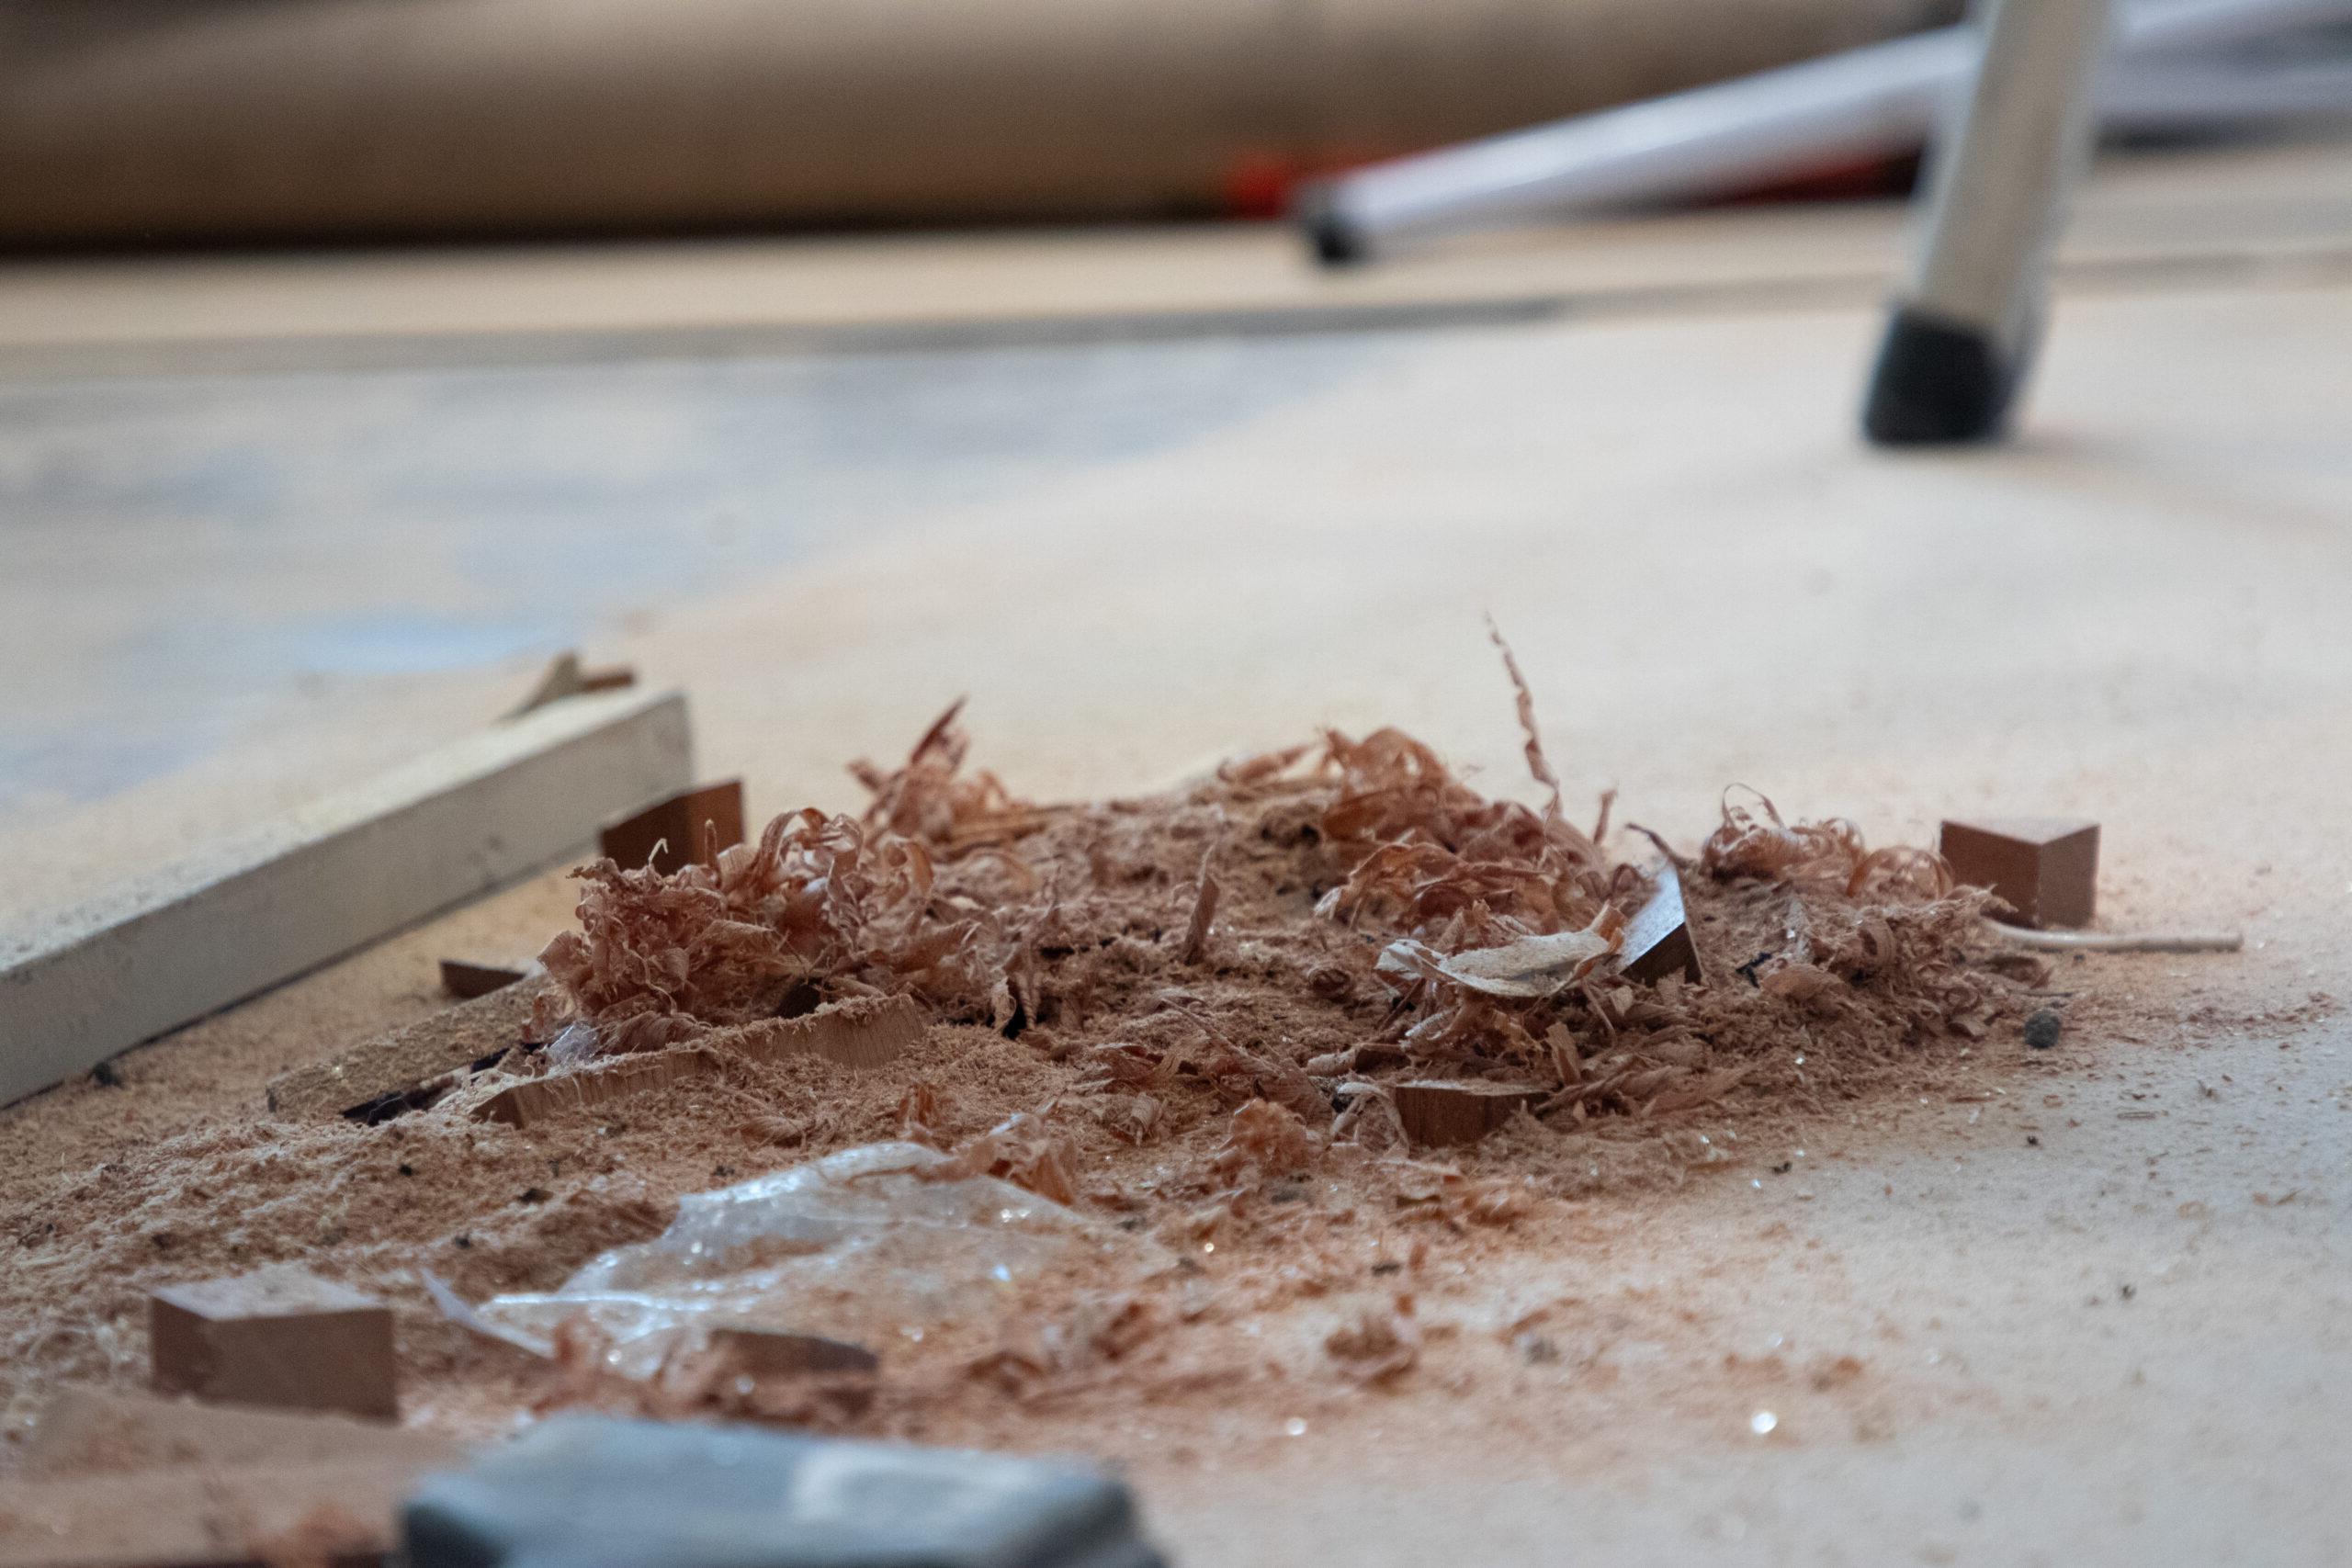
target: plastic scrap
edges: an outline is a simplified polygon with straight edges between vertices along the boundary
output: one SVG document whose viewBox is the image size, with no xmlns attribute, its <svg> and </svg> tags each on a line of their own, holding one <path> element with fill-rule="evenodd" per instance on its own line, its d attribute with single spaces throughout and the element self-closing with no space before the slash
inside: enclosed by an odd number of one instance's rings
<svg viewBox="0 0 2352 1568">
<path fill-rule="evenodd" d="M 565 1321 L 583 1317 L 604 1341 L 608 1367 L 628 1377 L 650 1377 L 681 1340 L 723 1327 L 746 1327 L 832 1336 L 873 1345 L 898 1335 L 913 1339 L 944 1325 L 980 1323 L 1017 1283 L 1083 1247 L 1129 1242 L 1079 1213 L 994 1177 L 942 1178 L 925 1174 L 948 1157 L 911 1142 L 858 1146 L 726 1189 L 684 1196 L 675 1220 L 660 1237 L 605 1252 L 552 1292 L 504 1295 L 484 1303 L 455 1320 L 511 1343 L 551 1342 Z"/>
</svg>

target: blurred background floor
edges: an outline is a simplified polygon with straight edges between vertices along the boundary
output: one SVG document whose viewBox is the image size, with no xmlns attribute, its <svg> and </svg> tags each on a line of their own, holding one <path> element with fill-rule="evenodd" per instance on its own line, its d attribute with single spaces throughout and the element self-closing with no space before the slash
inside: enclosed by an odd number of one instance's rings
<svg viewBox="0 0 2352 1568">
<path fill-rule="evenodd" d="M 126 862 L 228 828 L 260 805 L 299 798 L 479 720 L 562 646 L 610 647 L 693 603 L 831 558 L 1159 460 L 1202 463 L 1247 433 L 1401 385 L 1418 367 L 1544 340 L 1571 348 L 1595 332 L 1793 330 L 1808 344 L 1840 341 L 1824 325 L 1882 299 L 1901 254 L 1901 210 L 1886 203 L 1629 220 L 1466 243 L 1361 274 L 1317 272 L 1287 234 L 1266 227 L 15 264 L 0 269 L 0 512 L 10 570 L 0 577 L 0 663 L 31 676 L 0 686 L 0 845 L 17 870 L 1 906 L 21 912 L 70 899 L 95 873 L 91 844 Z M 2352 147 L 2218 149 L 2114 161 L 2089 191 L 2064 254 L 2068 298 L 2140 300 L 2152 349 L 2169 341 L 2172 301 L 2236 293 L 2285 311 L 2318 310 L 2352 273 Z M 1844 436 L 1854 390 L 1835 382 L 1786 409 L 1726 370 L 1657 388 L 1649 415 L 1672 431 L 1705 411 Z M 1544 390 L 1583 486 L 1612 482 L 1623 453 L 1577 434 L 1625 393 L 1613 380 L 1572 377 Z M 1247 473 L 1278 519 L 1293 455 L 1258 453 Z M 1431 419 L 1476 429 L 1506 413 L 1476 388 Z M 2203 381 L 2217 368 L 2185 348 L 2178 374 Z M 1503 453 L 1487 483 L 1526 459 Z"/>
</svg>

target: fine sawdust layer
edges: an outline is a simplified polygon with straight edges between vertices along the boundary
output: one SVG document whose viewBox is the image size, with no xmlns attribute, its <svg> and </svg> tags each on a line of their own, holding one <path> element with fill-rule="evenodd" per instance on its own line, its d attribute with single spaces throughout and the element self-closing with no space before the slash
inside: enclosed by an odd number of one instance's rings
<svg viewBox="0 0 2352 1568">
<path fill-rule="evenodd" d="M 1091 1259 L 1023 1287 L 1000 1317 L 911 1339 L 881 1322 L 867 1335 L 885 1368 L 870 1406 L 794 1408 L 794 1419 L 932 1440 L 1090 1449 L 1140 1407 L 1184 1443 L 1212 1443 L 1237 1409 L 1361 1414 L 1367 1391 L 1450 1395 L 1575 1366 L 1597 1319 L 1634 1314 L 1654 1339 L 1702 1337 L 1702 1326 L 1662 1303 L 1476 1304 L 1473 1285 L 1527 1254 L 1641 1246 L 1644 1225 L 1688 1181 L 1741 1178 L 1813 1129 L 1922 1097 L 1991 1096 L 2015 1074 L 2023 1010 L 2054 999 L 2077 1032 L 2122 1015 L 2002 953 L 1921 855 L 1871 856 L 1849 829 L 1792 829 L 1736 808 L 1681 876 L 1707 983 L 1629 987 L 1596 965 L 1550 996 L 1501 1001 L 1382 960 L 1400 942 L 1445 956 L 1535 933 L 1590 929 L 1652 891 L 1649 840 L 1567 826 L 1531 729 L 1530 761 L 1553 798 L 1543 809 L 1478 797 L 1407 737 L 1335 738 L 1142 800 L 1040 810 L 965 775 L 951 713 L 896 773 L 867 773 L 877 800 L 866 818 L 780 819 L 923 886 L 872 889 L 857 918 L 797 927 L 776 833 L 677 885 L 758 881 L 790 961 L 744 963 L 656 996 L 613 958 L 559 940 L 549 959 L 606 1043 L 662 1017 L 654 1048 L 716 1044 L 750 1018 L 878 990 L 916 995 L 942 1020 L 894 1065 L 862 1074 L 816 1057 L 748 1064 L 517 1130 L 472 1119 L 475 1092 L 377 1127 L 275 1122 L 244 1106 L 32 1183 L 8 1197 L 4 1373 L 13 1414 L 62 1380 L 138 1381 L 146 1288 L 295 1259 L 395 1303 L 409 1416 L 466 1432 L 503 1429 L 518 1408 L 647 1404 L 645 1394 L 483 1341 L 445 1322 L 423 1294 L 423 1269 L 469 1297 L 552 1286 L 601 1250 L 659 1233 L 678 1197 L 875 1139 L 911 1136 L 1058 1196 L 1138 1237 L 1133 1259 Z M 1383 1093 L 1403 1079 L 1475 1076 L 1540 1086 L 1529 1113 L 1472 1147 L 1405 1147 Z M 678 887 L 607 865 L 586 872 L 586 924 Z M 1770 1373 L 1836 1400 L 1863 1369 L 1837 1356 Z M 729 1408 L 688 1389 L 662 1412 Z M 1666 1382 L 1643 1393 L 1667 1404 L 1696 1394 Z M 1514 1410 L 1517 1427 L 1574 1419 Z M 1601 851 L 1631 840 L 1638 864 Z"/>
</svg>

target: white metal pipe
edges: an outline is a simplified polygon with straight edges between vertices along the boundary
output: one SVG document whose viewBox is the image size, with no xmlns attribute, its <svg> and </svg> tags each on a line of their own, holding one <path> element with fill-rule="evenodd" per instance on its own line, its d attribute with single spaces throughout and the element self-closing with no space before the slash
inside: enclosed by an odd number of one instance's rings
<svg viewBox="0 0 2352 1568">
<path fill-rule="evenodd" d="M 1972 77 L 1983 45 L 1974 27 L 1955 26 L 1543 126 L 1375 164 L 1336 179 L 1309 196 L 1303 213 L 1319 253 L 1329 260 L 1351 260 L 1400 240 L 1494 226 L 1612 204 L 1713 196 L 1845 162 L 1916 150 L 1953 93 Z M 2124 60 L 2191 51 L 2301 25 L 2352 17 L 2352 0 L 2163 0 L 2129 8 L 2119 26 L 2119 53 Z"/>
</svg>

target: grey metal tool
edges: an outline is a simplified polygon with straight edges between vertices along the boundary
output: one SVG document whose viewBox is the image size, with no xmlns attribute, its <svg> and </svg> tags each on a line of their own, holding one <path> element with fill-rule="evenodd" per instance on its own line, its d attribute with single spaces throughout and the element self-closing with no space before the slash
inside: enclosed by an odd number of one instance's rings
<svg viewBox="0 0 2352 1568">
<path fill-rule="evenodd" d="M 1862 423 L 1871 440 L 1884 446 L 1991 440 L 2003 433 L 2031 360 L 2046 308 L 2048 269 L 2069 190 L 2087 159 L 2092 137 L 2092 80 L 2109 39 L 2110 0 L 1990 0 L 1984 54 L 1962 121 L 1932 149 L 1922 240 L 1914 276 L 1889 324 L 1867 395 Z"/>
<path fill-rule="evenodd" d="M 484 1455 L 468 1470 L 426 1478 L 403 1508 L 404 1558 L 410 1568 L 1164 1568 L 1163 1560 L 1143 1538 L 1129 1494 L 1117 1481 L 1081 1466 L 983 1453 L 799 1436 L 751 1428 L 562 1416 Z"/>
</svg>

